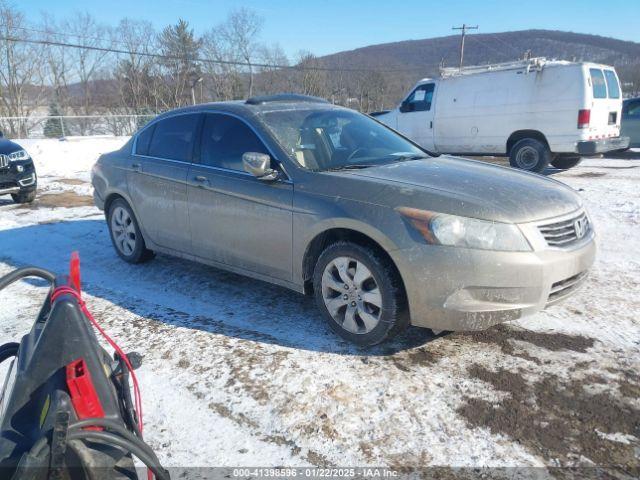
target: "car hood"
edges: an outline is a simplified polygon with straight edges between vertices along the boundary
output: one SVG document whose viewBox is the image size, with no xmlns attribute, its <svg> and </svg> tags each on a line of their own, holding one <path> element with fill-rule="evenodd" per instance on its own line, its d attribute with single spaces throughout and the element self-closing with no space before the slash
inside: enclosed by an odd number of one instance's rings
<svg viewBox="0 0 640 480">
<path fill-rule="evenodd" d="M 9 154 L 14 152 L 18 150 L 22 150 L 22 147 L 16 143 L 13 142 L 9 140 L 5 139 L 1 138 L 3 139 L 0 139 L 0 154 Z"/>
<path fill-rule="evenodd" d="M 522 223 L 554 217 L 575 211 L 582 206 L 581 199 L 575 191 L 563 183 L 540 175 L 472 160 L 442 156 L 420 160 L 400 162 L 357 170 L 332 172 L 327 175 L 333 177 L 333 189 L 339 188 L 341 197 L 395 208 L 401 206 L 425 209 L 445 213 L 501 222 Z"/>
</svg>

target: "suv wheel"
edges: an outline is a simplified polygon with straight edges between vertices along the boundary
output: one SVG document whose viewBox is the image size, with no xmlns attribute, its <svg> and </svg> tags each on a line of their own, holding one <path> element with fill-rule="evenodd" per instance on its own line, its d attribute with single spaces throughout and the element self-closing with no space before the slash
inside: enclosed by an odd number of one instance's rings
<svg viewBox="0 0 640 480">
<path fill-rule="evenodd" d="M 540 141 L 535 139 L 527 138 L 519 141 L 512 147 L 509 154 L 511 166 L 517 168 L 537 173 L 541 173 L 549 164 L 552 158 L 552 154 L 547 145 Z"/>
<path fill-rule="evenodd" d="M 144 262 L 153 258 L 154 254 L 151 250 L 147 249 L 136 219 L 130 206 L 122 199 L 116 199 L 110 206 L 107 221 L 112 242 L 117 253 L 124 261 L 131 263 L 139 263 Z"/>
<path fill-rule="evenodd" d="M 326 248 L 319 258 L 314 270 L 313 284 L 316 301 L 330 327 L 343 338 L 359 345 L 366 346 L 378 344 L 396 335 L 410 324 L 405 293 L 397 273 L 393 267 L 373 249 L 349 242 L 338 242 Z"/>
<path fill-rule="evenodd" d="M 20 192 L 16 194 L 11 194 L 11 196 L 14 202 L 20 204 L 31 203 L 35 200 L 36 196 L 36 190 L 31 190 L 33 191 L 24 192 Z"/>
<path fill-rule="evenodd" d="M 564 157 L 560 156 L 551 161 L 551 164 L 555 167 L 559 169 L 569 169 L 574 167 L 578 165 L 582 161 L 582 157 L 576 156 Z"/>
</svg>

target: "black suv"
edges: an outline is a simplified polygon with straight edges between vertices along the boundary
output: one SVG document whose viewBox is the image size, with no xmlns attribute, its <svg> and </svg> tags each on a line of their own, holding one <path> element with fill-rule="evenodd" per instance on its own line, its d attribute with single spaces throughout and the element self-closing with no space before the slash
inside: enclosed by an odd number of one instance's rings
<svg viewBox="0 0 640 480">
<path fill-rule="evenodd" d="M 15 203 L 32 203 L 36 196 L 37 178 L 34 164 L 28 153 L 19 145 L 11 141 L 4 138 L 0 131 L 0 196 L 10 194 Z"/>
</svg>

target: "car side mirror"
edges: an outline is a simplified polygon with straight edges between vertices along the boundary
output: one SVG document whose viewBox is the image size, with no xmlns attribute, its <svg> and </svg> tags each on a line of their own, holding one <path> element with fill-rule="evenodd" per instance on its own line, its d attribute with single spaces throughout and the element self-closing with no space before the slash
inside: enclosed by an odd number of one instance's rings
<svg viewBox="0 0 640 480">
<path fill-rule="evenodd" d="M 399 109 L 401 113 L 405 113 L 413 111 L 413 104 L 409 102 L 405 101 L 403 102 L 402 102 Z"/>
<path fill-rule="evenodd" d="M 279 175 L 277 170 L 271 168 L 271 159 L 269 155 L 255 152 L 247 152 L 242 155 L 243 166 L 244 170 L 260 180 L 268 181 L 272 181 L 277 179 Z"/>
</svg>

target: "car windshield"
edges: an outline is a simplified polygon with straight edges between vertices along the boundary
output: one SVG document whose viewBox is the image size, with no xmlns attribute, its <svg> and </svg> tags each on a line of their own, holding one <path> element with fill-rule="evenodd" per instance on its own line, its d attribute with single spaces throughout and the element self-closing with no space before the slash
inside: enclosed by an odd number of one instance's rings
<svg viewBox="0 0 640 480">
<path fill-rule="evenodd" d="M 353 111 L 336 109 L 302 109 L 264 112 L 261 115 L 266 125 L 272 132 L 291 158 L 303 167 L 315 171 L 321 171 L 360 168 L 428 156 L 425 152 L 400 136 L 367 116 Z"/>
</svg>

